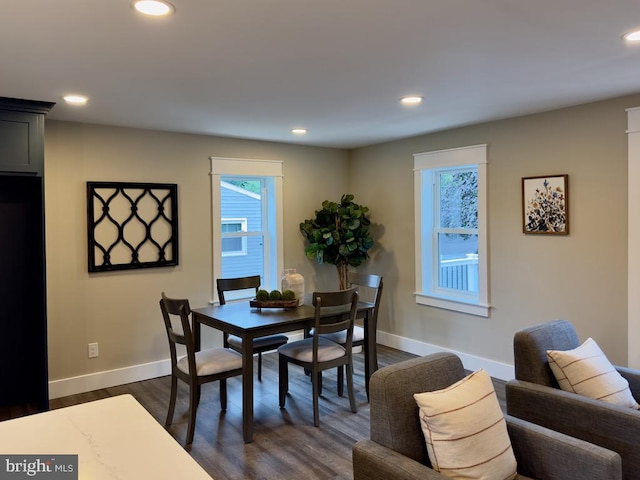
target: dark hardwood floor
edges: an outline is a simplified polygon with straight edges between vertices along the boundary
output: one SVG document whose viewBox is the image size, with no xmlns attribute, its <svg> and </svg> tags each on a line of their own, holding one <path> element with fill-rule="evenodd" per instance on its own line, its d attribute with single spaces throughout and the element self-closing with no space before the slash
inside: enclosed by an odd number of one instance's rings
<svg viewBox="0 0 640 480">
<path fill-rule="evenodd" d="M 296 478 L 301 479 L 352 479 L 351 447 L 356 441 L 369 437 L 369 409 L 364 384 L 362 353 L 355 355 L 354 380 L 359 413 L 353 414 L 349 409 L 348 397 L 337 397 L 335 371 L 324 372 L 323 395 L 320 400 L 320 428 L 314 427 L 310 383 L 300 368 L 290 366 L 290 390 L 285 409 L 278 408 L 278 394 L 277 353 L 263 354 L 263 382 L 255 382 L 254 397 L 254 441 L 248 445 L 243 442 L 242 434 L 241 383 L 238 377 L 228 380 L 228 407 L 225 413 L 220 412 L 218 384 L 214 383 L 203 386 L 191 456 L 216 480 Z M 153 379 L 51 400 L 49 408 L 54 409 L 116 395 L 131 393 L 163 426 L 166 416 L 170 386 L 169 376 Z M 188 388 L 180 381 L 174 423 L 166 429 L 180 444 L 184 444 L 186 432 Z M 379 345 L 378 357 L 380 368 L 415 356 Z M 496 389 L 500 402 L 504 407 L 504 382 L 496 381 Z"/>
</svg>

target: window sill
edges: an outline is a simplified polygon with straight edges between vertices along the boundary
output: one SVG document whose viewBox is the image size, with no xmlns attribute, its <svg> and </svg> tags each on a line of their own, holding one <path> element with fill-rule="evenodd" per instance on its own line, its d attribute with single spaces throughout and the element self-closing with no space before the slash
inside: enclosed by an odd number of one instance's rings
<svg viewBox="0 0 640 480">
<path fill-rule="evenodd" d="M 470 303 L 448 298 L 430 296 L 422 293 L 415 293 L 416 303 L 420 305 L 425 305 L 443 309 L 450 310 L 473 315 L 488 318 L 490 309 L 490 305 L 482 305 L 478 303 Z"/>
</svg>

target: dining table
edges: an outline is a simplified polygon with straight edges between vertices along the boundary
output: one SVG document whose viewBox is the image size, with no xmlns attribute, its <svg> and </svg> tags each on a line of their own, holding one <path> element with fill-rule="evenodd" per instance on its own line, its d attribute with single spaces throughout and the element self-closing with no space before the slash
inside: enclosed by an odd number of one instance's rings
<svg viewBox="0 0 640 480">
<path fill-rule="evenodd" d="M 312 328 L 315 317 L 315 308 L 311 303 L 311 296 L 306 294 L 304 303 L 294 308 L 259 308 L 251 306 L 248 300 L 192 309 L 193 332 L 196 351 L 201 347 L 201 326 L 204 325 L 241 338 L 243 343 L 242 362 L 242 403 L 243 437 L 246 444 L 253 441 L 253 387 L 253 345 L 254 339 L 267 335 L 299 331 L 307 331 Z M 365 382 L 367 397 L 369 393 L 369 378 L 378 369 L 376 345 L 376 327 L 373 323 L 376 317 L 373 313 L 374 304 L 370 302 L 358 301 L 357 318 L 363 319 L 365 342 L 364 346 L 365 368 Z M 336 314 L 328 311 L 324 315 Z"/>
</svg>

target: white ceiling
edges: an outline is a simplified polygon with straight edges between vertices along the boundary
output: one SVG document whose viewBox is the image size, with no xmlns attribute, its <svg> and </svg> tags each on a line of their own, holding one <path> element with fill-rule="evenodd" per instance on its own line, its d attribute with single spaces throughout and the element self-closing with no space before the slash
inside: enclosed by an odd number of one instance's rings
<svg viewBox="0 0 640 480">
<path fill-rule="evenodd" d="M 156 20 L 141 16 L 130 7 L 129 0 L 2 0 L 0 14 L 0 96 L 58 102 L 47 118 L 55 119 L 346 148 L 356 147 L 479 122 L 531 113 L 632 93 L 640 92 L 640 45 L 628 45 L 620 38 L 624 32 L 640 26 L 640 1 L 631 0 L 173 0 L 177 13 L 168 19 Z M 90 96 L 89 104 L 82 108 L 66 106 L 59 97 L 74 91 Z M 398 98 L 409 93 L 424 95 L 423 105 L 410 108 L 399 105 Z M 310 130 L 305 137 L 292 136 L 289 129 L 302 125 Z"/>
</svg>

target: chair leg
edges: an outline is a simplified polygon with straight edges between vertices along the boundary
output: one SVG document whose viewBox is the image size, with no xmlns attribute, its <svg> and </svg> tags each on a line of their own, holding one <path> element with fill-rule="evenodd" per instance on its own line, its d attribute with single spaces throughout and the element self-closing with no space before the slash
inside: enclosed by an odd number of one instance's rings
<svg viewBox="0 0 640 480">
<path fill-rule="evenodd" d="M 337 390 L 338 396 L 342 397 L 344 393 L 344 368 L 343 366 L 339 366 L 338 368 L 337 366 Z"/>
<path fill-rule="evenodd" d="M 288 363 L 286 359 L 279 355 L 279 404 L 280 408 L 284 408 L 286 401 L 286 397 L 288 390 Z"/>
<path fill-rule="evenodd" d="M 322 372 L 312 372 L 311 377 L 312 375 L 312 392 L 313 402 L 314 424 L 317 427 L 319 427 L 319 408 L 318 404 L 319 390 L 320 384 L 322 377 Z"/>
<path fill-rule="evenodd" d="M 199 394 L 200 386 L 191 385 L 190 392 L 189 418 L 188 423 L 187 438 L 186 442 L 186 446 L 188 449 L 193 442 L 195 428 L 197 407 L 199 400 Z"/>
<path fill-rule="evenodd" d="M 262 354 L 260 351 L 258 354 L 258 381 L 261 381 L 262 363 Z"/>
<path fill-rule="evenodd" d="M 171 377 L 171 384 L 170 399 L 168 411 L 165 423 L 166 426 L 171 425 L 173 418 L 175 407 L 177 392 L 177 378 L 174 374 Z"/>
<path fill-rule="evenodd" d="M 322 371 L 318 372 L 319 381 L 318 382 L 318 393 L 321 397 L 323 389 L 322 372 Z M 313 376 L 310 370 L 309 373 L 306 375 L 309 375 L 311 383 L 313 383 Z"/>
<path fill-rule="evenodd" d="M 355 399 L 353 381 L 353 366 L 350 362 L 349 364 L 344 366 L 347 370 L 346 374 L 347 376 L 347 387 L 351 410 L 353 413 L 357 413 L 357 405 Z"/>
<path fill-rule="evenodd" d="M 222 378 L 224 379 L 219 380 L 220 386 L 220 401 L 221 409 L 222 411 L 226 411 L 227 405 L 227 384 L 226 379 Z"/>
</svg>

